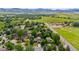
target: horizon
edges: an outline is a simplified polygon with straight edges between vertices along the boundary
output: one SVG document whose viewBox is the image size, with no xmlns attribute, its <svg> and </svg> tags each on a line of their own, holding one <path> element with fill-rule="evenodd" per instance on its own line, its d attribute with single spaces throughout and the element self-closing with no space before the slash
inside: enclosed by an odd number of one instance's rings
<svg viewBox="0 0 79 59">
<path fill-rule="evenodd" d="M 45 9 L 56 10 L 64 10 L 75 9 L 79 9 L 79 8 L 0 8 L 1 9 Z"/>
</svg>

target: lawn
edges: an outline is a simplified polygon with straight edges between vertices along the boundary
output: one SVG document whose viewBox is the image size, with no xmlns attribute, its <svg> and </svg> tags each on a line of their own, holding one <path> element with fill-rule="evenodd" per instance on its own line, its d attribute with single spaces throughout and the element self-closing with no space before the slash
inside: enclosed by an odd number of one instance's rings
<svg viewBox="0 0 79 59">
<path fill-rule="evenodd" d="M 57 32 L 65 38 L 67 39 L 67 41 L 71 43 L 75 48 L 79 50 L 79 28 L 71 27 L 67 27 L 63 28 L 55 29 Z"/>
</svg>

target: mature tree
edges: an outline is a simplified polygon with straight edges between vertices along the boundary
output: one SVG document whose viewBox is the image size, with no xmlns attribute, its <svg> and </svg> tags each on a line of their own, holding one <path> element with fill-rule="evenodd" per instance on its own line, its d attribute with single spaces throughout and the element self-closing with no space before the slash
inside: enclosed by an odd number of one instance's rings
<svg viewBox="0 0 79 59">
<path fill-rule="evenodd" d="M 0 38 L 0 41 L 2 41 L 2 38 Z"/>
<path fill-rule="evenodd" d="M 64 49 L 66 49 L 66 51 L 70 51 L 70 47 L 68 46 Z"/>
<path fill-rule="evenodd" d="M 47 47 L 47 51 L 52 51 L 52 47 L 51 44 L 48 44 Z"/>
<path fill-rule="evenodd" d="M 34 49 L 32 45 L 28 45 L 26 48 L 26 51 L 34 51 Z"/>
<path fill-rule="evenodd" d="M 17 33 L 19 37 L 19 39 L 20 41 L 23 35 L 24 35 L 24 31 L 20 29 L 21 30 L 18 29 Z"/>
<path fill-rule="evenodd" d="M 8 35 L 7 34 L 7 38 L 10 40 L 12 40 L 12 34 Z"/>
<path fill-rule="evenodd" d="M 53 34 L 53 39 L 56 45 L 58 45 L 60 42 L 60 36 L 58 34 L 54 33 Z"/>
<path fill-rule="evenodd" d="M 43 46 L 47 44 L 49 42 L 45 39 L 42 39 L 41 46 Z"/>
<path fill-rule="evenodd" d="M 30 39 L 26 39 L 25 42 L 25 44 L 26 46 L 30 45 Z"/>
<path fill-rule="evenodd" d="M 63 44 L 59 44 L 58 48 L 60 52 L 61 51 L 65 51 L 65 47 L 64 49 Z"/>
<path fill-rule="evenodd" d="M 16 50 L 18 51 L 22 51 L 23 49 L 23 48 L 21 44 L 17 44 L 15 47 Z"/>
<path fill-rule="evenodd" d="M 20 38 L 24 33 L 23 30 L 18 30 L 17 33 Z"/>
<path fill-rule="evenodd" d="M 43 50 L 45 51 L 49 51 L 56 50 L 56 49 L 55 45 L 50 44 L 46 44 L 45 46 L 44 44 Z"/>
<path fill-rule="evenodd" d="M 10 29 L 9 31 L 8 29 L 6 32 L 7 35 L 10 35 L 11 33 Z"/>
<path fill-rule="evenodd" d="M 37 31 L 35 28 L 34 31 L 33 29 L 31 34 L 35 37 L 36 37 Z"/>
<path fill-rule="evenodd" d="M 34 41 L 34 36 L 31 36 L 30 39 L 30 44 L 33 45 Z"/>
<path fill-rule="evenodd" d="M 14 48 L 14 44 L 9 41 L 5 44 L 5 45 L 8 50 L 13 50 Z"/>
<path fill-rule="evenodd" d="M 75 22 L 71 24 L 74 26 L 75 27 L 79 27 L 79 22 Z"/>
</svg>

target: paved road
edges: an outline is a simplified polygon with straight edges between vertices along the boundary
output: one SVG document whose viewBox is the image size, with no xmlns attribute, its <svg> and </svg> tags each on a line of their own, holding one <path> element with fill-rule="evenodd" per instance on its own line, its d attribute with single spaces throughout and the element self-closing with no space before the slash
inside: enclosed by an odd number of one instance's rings
<svg viewBox="0 0 79 59">
<path fill-rule="evenodd" d="M 76 51 L 78 50 L 74 48 L 65 38 L 60 35 L 60 39 L 65 45 L 69 46 L 71 52 L 72 51 Z M 53 29 L 52 25 L 48 25 L 50 24 L 45 23 L 53 32 L 58 33 Z"/>
</svg>

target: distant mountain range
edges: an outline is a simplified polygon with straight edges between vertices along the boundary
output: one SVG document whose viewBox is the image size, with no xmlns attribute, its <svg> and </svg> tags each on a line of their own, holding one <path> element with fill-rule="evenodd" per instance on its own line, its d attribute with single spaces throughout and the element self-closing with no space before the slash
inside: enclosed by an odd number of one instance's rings
<svg viewBox="0 0 79 59">
<path fill-rule="evenodd" d="M 79 13 L 79 9 L 53 9 L 55 10 L 49 9 L 45 9 L 41 8 L 35 9 L 27 9 L 15 8 L 0 8 L 0 12 L 11 12 L 24 13 L 33 13 L 37 12 L 35 13 L 42 12 L 48 12 L 46 13 L 53 12 L 67 12 L 70 13 L 68 12 L 73 13 Z"/>
</svg>

